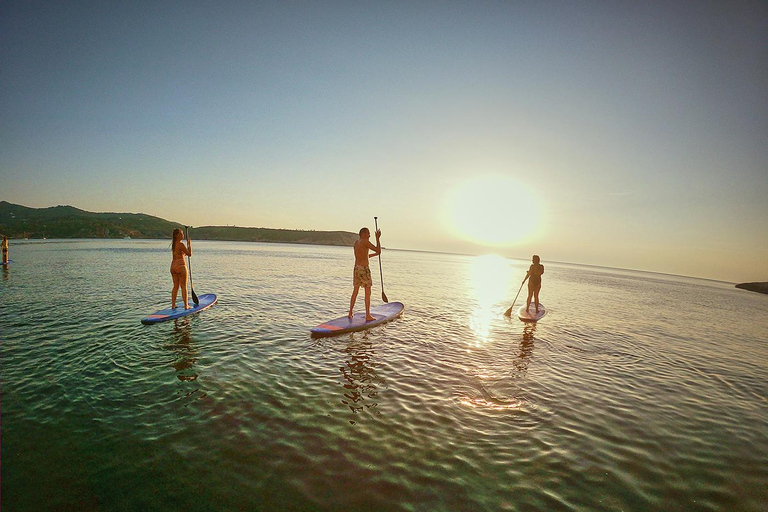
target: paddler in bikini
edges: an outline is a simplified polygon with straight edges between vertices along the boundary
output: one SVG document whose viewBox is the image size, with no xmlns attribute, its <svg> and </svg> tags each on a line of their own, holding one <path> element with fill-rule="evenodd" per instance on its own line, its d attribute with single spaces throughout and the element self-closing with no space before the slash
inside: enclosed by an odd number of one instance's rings
<svg viewBox="0 0 768 512">
<path fill-rule="evenodd" d="M 381 252 L 381 246 L 380 241 L 381 231 L 377 229 L 376 236 L 377 243 L 375 247 L 370 241 L 370 230 L 366 227 L 362 227 L 359 232 L 359 238 L 354 244 L 355 264 L 353 274 L 353 291 L 351 297 L 348 317 L 352 320 L 354 307 L 360 286 L 364 286 L 365 292 L 366 321 L 376 320 L 370 313 L 370 304 L 372 281 L 371 273 L 369 265 L 369 258 L 379 255 Z M 369 254 L 369 250 L 375 251 Z"/>
<path fill-rule="evenodd" d="M 186 263 L 184 257 L 186 256 L 191 257 L 192 252 L 190 239 L 187 236 L 187 244 L 185 248 L 183 241 L 184 233 L 179 227 L 173 230 L 172 253 L 172 262 L 170 267 L 170 271 L 173 280 L 172 299 L 172 308 L 176 309 L 177 296 L 179 288 L 181 288 L 183 302 L 185 309 L 190 309 L 188 302 L 188 292 L 187 288 L 188 274 Z"/>
<path fill-rule="evenodd" d="M 530 307 L 532 296 L 534 297 L 535 308 L 537 314 L 539 311 L 539 292 L 541 288 L 541 277 L 544 272 L 544 266 L 540 264 L 540 258 L 537 254 L 532 257 L 532 264 L 531 264 L 523 282 L 527 279 L 529 280 L 528 287 L 528 293 L 526 305 L 526 311 L 528 311 Z"/>
</svg>

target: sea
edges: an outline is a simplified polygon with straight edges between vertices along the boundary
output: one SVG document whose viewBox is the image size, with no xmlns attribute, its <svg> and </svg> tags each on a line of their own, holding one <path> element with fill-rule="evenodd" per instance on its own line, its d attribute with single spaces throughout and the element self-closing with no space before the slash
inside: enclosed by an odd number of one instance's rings
<svg viewBox="0 0 768 512">
<path fill-rule="evenodd" d="M 406 304 L 402 318 L 364 332 L 313 340 L 309 328 L 346 313 L 352 288 L 352 248 L 193 240 L 192 287 L 196 294 L 216 293 L 218 304 L 189 318 L 143 326 L 141 318 L 170 305 L 170 240 L 48 240 L 11 243 L 11 264 L 0 269 L 0 506 L 3 512 L 44 511 L 747 511 L 768 511 L 768 296 L 737 289 L 730 283 L 636 271 L 547 262 L 540 296 L 549 313 L 536 324 L 503 315 L 511 305 L 530 262 L 523 259 L 386 250 L 373 263 L 373 305 L 386 299 Z M 364 308 L 362 292 L 355 310 Z"/>
</svg>

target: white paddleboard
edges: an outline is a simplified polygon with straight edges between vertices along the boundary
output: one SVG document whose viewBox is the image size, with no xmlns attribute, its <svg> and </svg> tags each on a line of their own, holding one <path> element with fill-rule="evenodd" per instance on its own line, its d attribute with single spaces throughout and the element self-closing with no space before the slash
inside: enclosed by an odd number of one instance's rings
<svg viewBox="0 0 768 512">
<path fill-rule="evenodd" d="M 371 315 L 376 319 L 368 321 L 365 320 L 365 312 L 355 313 L 352 319 L 347 316 L 340 317 L 324 323 L 310 329 L 312 337 L 323 337 L 358 331 L 365 330 L 397 318 L 403 313 L 404 305 L 399 302 L 390 302 L 370 308 Z"/>
<path fill-rule="evenodd" d="M 534 302 L 531 302 L 530 307 L 527 311 L 524 303 L 517 311 L 517 315 L 519 319 L 525 322 L 535 322 L 539 320 L 546 315 L 547 311 L 543 304 L 539 303 L 539 308 L 537 313 Z"/>
</svg>

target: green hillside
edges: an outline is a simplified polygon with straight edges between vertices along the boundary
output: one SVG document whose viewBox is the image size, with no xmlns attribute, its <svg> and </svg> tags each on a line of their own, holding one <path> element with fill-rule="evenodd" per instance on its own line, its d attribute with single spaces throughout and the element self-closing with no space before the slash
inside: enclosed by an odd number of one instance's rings
<svg viewBox="0 0 768 512">
<path fill-rule="evenodd" d="M 30 208 L 0 200 L 0 235 L 5 234 L 11 239 L 28 238 L 144 238 L 157 239 L 170 238 L 173 229 L 184 225 L 145 214 L 123 213 L 97 213 L 89 212 L 70 206 L 60 206 L 45 208 Z M 358 237 L 355 233 L 340 231 L 311 231 L 221 226 L 207 226 L 194 229 L 190 234 L 193 239 L 266 242 L 351 246 Z"/>
<path fill-rule="evenodd" d="M 31 208 L 6 202 L 0 200 L 0 232 L 11 238 L 123 238 L 127 236 L 134 238 L 168 238 L 174 228 L 183 226 L 151 215 L 127 213 L 97 213 L 89 212 L 70 206 L 58 206 L 46 208 Z"/>
<path fill-rule="evenodd" d="M 340 231 L 314 231 L 261 228 L 213 226 L 195 227 L 192 233 L 194 239 L 210 240 L 252 241 L 265 242 L 328 245 L 351 246 L 359 236 L 355 233 Z"/>
</svg>

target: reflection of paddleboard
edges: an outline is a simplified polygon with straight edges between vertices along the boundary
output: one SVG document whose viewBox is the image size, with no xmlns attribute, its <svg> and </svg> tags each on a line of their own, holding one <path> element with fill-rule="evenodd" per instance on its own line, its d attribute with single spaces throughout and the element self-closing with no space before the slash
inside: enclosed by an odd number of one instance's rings
<svg viewBox="0 0 768 512">
<path fill-rule="evenodd" d="M 189 296 L 190 306 L 194 306 L 189 309 L 184 309 L 183 302 L 177 303 L 178 307 L 174 309 L 170 308 L 160 310 L 140 320 L 144 324 L 151 324 L 191 315 L 199 312 L 210 307 L 216 303 L 218 297 L 214 294 L 205 294 L 198 297 L 199 303 L 196 307 Z"/>
<path fill-rule="evenodd" d="M 400 316 L 404 309 L 404 305 L 399 302 L 392 302 L 373 307 L 370 311 L 375 320 L 369 321 L 365 321 L 365 312 L 356 313 L 351 320 L 345 316 L 323 323 L 315 327 L 310 330 L 312 337 L 323 337 L 364 330 L 387 322 Z"/>
<path fill-rule="evenodd" d="M 14 262 L 12 261 L 14 260 L 9 260 L 6 262 L 0 262 L 0 265 L 7 265 Z"/>
<path fill-rule="evenodd" d="M 537 314 L 536 310 L 535 305 L 532 301 L 530 307 L 526 312 L 526 306 L 522 305 L 517 311 L 517 315 L 519 319 L 525 322 L 535 322 L 539 320 L 546 315 L 547 311 L 543 304 L 539 303 L 539 310 Z"/>
</svg>

